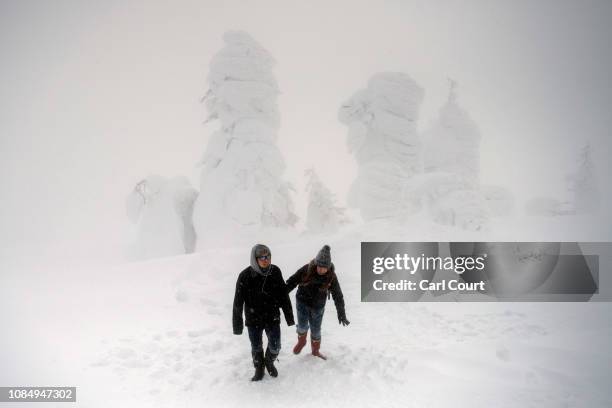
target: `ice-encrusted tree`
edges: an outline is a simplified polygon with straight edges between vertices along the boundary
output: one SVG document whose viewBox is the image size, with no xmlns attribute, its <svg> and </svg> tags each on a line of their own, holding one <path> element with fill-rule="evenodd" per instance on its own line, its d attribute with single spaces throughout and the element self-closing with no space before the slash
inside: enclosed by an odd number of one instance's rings
<svg viewBox="0 0 612 408">
<path fill-rule="evenodd" d="M 479 163 L 480 159 L 479 146 L 481 137 L 479 129 L 466 111 L 461 108 L 457 102 L 456 81 L 450 80 L 449 96 L 445 104 L 440 110 L 438 119 L 428 131 L 424 132 L 424 157 L 423 161 L 425 174 L 436 175 L 432 179 L 435 183 L 434 190 L 439 190 L 436 186 L 441 184 L 445 188 L 435 194 L 429 194 L 428 206 L 434 220 L 442 224 L 458 226 L 465 229 L 478 230 L 484 226 L 488 217 L 485 200 L 479 188 Z"/>
<path fill-rule="evenodd" d="M 335 198 L 333 193 L 325 186 L 316 173 L 312 168 L 305 171 L 305 175 L 307 178 L 306 192 L 308 193 L 308 202 L 306 222 L 307 231 L 312 232 L 335 232 L 341 225 L 346 224 L 348 220 L 345 214 L 345 208 L 335 206 Z"/>
<path fill-rule="evenodd" d="M 413 175 L 421 172 L 421 144 L 416 129 L 419 111 L 424 95 L 423 89 L 409 76 L 403 73 L 383 72 L 371 76 L 366 88 L 357 92 L 339 108 L 339 120 L 348 126 L 348 148 L 355 156 L 358 167 L 357 178 L 351 187 L 349 195 L 349 205 L 359 209 L 364 220 L 393 217 L 414 212 L 419 208 L 419 201 L 407 192 L 405 186 L 408 179 Z"/>
<path fill-rule="evenodd" d="M 179 176 L 169 180 L 161 176 L 155 175 L 150 175 L 136 184 L 134 188 L 127 198 L 126 205 L 128 216 L 137 226 L 136 256 L 140 258 L 148 258 L 181 254 L 194 252 L 196 244 L 196 236 L 192 220 L 193 206 L 198 193 L 185 177 Z"/>
<path fill-rule="evenodd" d="M 454 80 L 450 80 L 449 96 L 446 102 L 439 112 L 439 117 L 432 127 L 424 133 L 424 172 L 445 172 L 457 175 L 476 188 L 479 184 L 480 156 L 480 146 L 481 134 L 476 124 L 465 110 L 460 107 L 457 101 L 457 84 Z"/>
<path fill-rule="evenodd" d="M 580 150 L 577 161 L 577 168 L 575 172 L 567 177 L 568 185 L 568 190 L 573 194 L 573 208 L 576 213 L 581 214 L 598 212 L 601 200 L 596 172 L 592 157 L 592 151 L 590 143 L 586 143 Z"/>
<path fill-rule="evenodd" d="M 212 58 L 208 80 L 209 88 L 203 99 L 208 112 L 208 121 L 217 120 L 221 127 L 212 134 L 200 163 L 202 167 L 200 185 L 201 194 L 195 204 L 194 219 L 198 235 L 206 235 L 210 229 L 228 227 L 259 226 L 285 227 L 294 225 L 297 220 L 290 195 L 291 185 L 282 179 L 285 163 L 276 143 L 279 124 L 279 114 L 277 106 L 278 86 L 272 70 L 275 63 L 273 57 L 247 33 L 240 31 L 228 31 L 223 36 L 225 46 Z"/>
</svg>

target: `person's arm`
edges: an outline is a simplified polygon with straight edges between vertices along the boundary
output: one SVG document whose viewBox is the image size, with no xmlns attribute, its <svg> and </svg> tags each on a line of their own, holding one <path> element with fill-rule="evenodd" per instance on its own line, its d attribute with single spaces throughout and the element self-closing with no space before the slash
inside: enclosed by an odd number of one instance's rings
<svg viewBox="0 0 612 408">
<path fill-rule="evenodd" d="M 330 290 L 336 308 L 338 320 L 340 324 L 346 326 L 351 323 L 346 318 L 344 299 L 343 295 L 337 276 L 334 276 L 331 285 Z"/>
<path fill-rule="evenodd" d="M 291 301 L 289 296 L 289 292 L 282 276 L 282 273 L 279 268 L 279 280 L 280 292 L 279 294 L 280 298 L 280 302 L 283 313 L 288 326 L 293 326 L 295 323 Z"/>
<path fill-rule="evenodd" d="M 243 321 L 244 295 L 244 285 L 242 277 L 242 273 L 237 279 L 234 299 L 233 306 L 233 315 L 232 320 L 233 328 L 233 332 L 236 336 L 242 334 L 244 324 Z"/>
<path fill-rule="evenodd" d="M 290 293 L 300 282 L 302 278 L 302 274 L 308 266 L 308 265 L 305 266 L 299 269 L 286 281 L 287 293 Z"/>
</svg>

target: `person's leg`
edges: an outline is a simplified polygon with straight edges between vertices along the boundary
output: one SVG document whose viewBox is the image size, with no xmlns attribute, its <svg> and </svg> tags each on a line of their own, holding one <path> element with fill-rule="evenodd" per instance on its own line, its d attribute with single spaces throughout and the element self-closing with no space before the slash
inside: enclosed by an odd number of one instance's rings
<svg viewBox="0 0 612 408">
<path fill-rule="evenodd" d="M 310 319 L 311 339 L 316 340 L 321 340 L 321 326 L 325 308 L 321 307 L 322 308 L 311 308 L 309 313 Z"/>
<path fill-rule="evenodd" d="M 273 377 L 277 377 L 278 373 L 277 369 L 274 365 L 274 361 L 275 361 L 281 348 L 281 338 L 280 323 L 275 324 L 265 328 L 266 335 L 268 339 L 268 344 L 265 355 L 264 360 L 266 368 L 269 374 Z"/>
<path fill-rule="evenodd" d="M 265 373 L 264 370 L 264 357 L 262 343 L 262 339 L 263 329 L 256 327 L 247 327 L 248 329 L 249 338 L 251 345 L 251 350 L 255 371 L 254 375 L 251 379 L 251 381 L 258 381 L 262 379 Z"/>
<path fill-rule="evenodd" d="M 309 327 L 309 314 L 308 309 L 306 305 L 300 301 L 296 299 L 296 306 L 298 319 L 297 330 L 298 340 L 296 344 L 293 349 L 293 354 L 299 354 L 305 345 L 307 341 L 307 334 Z"/>
<path fill-rule="evenodd" d="M 276 324 L 269 326 L 265 328 L 266 335 L 268 339 L 268 344 L 267 348 L 274 354 L 279 354 L 281 347 L 281 336 L 280 323 L 276 323 Z"/>
<path fill-rule="evenodd" d="M 311 344 L 312 354 L 321 358 L 326 359 L 326 357 L 319 352 L 321 341 L 321 329 L 322 321 L 324 313 L 324 307 L 319 308 L 315 308 L 311 309 L 310 317 L 311 339 Z"/>
<path fill-rule="evenodd" d="M 307 333 L 309 329 L 309 311 L 307 306 L 302 302 L 296 299 L 296 305 L 298 321 L 296 328 L 298 335 Z"/>
<path fill-rule="evenodd" d="M 251 349 L 252 353 L 259 352 L 263 352 L 262 338 L 263 332 L 263 328 L 255 327 L 247 327 L 248 331 L 249 338 L 251 345 Z"/>
</svg>

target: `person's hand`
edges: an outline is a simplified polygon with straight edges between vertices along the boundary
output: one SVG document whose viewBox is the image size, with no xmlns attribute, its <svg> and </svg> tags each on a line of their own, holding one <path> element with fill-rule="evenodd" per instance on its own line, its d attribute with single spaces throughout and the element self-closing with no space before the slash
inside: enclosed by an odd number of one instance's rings
<svg viewBox="0 0 612 408">
<path fill-rule="evenodd" d="M 233 334 L 236 335 L 241 335 L 242 333 L 242 328 L 241 330 L 237 331 L 239 330 L 234 330 Z"/>
<path fill-rule="evenodd" d="M 340 318 L 339 316 L 339 324 L 342 324 L 344 326 L 348 326 L 350 323 L 345 316 L 341 316 Z"/>
<path fill-rule="evenodd" d="M 287 325 L 289 326 L 293 326 L 295 325 L 295 321 L 292 319 L 288 321 L 287 320 Z"/>
</svg>

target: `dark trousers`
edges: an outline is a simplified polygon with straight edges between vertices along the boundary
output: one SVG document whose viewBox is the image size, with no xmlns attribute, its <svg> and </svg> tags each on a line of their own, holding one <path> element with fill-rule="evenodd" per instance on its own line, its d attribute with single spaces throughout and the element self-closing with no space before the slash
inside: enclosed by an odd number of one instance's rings
<svg viewBox="0 0 612 408">
<path fill-rule="evenodd" d="M 278 354 L 281 348 L 281 337 L 280 324 L 277 323 L 272 325 L 264 327 L 248 327 L 249 338 L 251 345 L 251 349 L 253 353 L 263 351 L 263 345 L 262 340 L 264 330 L 268 340 L 268 347 L 273 354 Z"/>
</svg>

